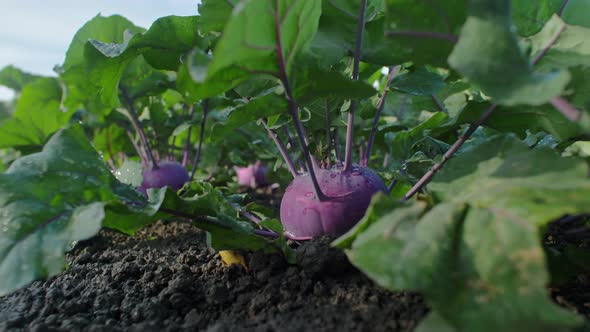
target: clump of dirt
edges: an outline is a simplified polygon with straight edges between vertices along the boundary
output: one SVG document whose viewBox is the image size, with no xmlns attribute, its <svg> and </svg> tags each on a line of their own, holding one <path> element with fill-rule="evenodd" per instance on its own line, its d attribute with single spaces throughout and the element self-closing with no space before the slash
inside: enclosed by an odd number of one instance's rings
<svg viewBox="0 0 590 332">
<path fill-rule="evenodd" d="M 0 299 L 0 331 L 170 331 L 193 330 L 220 331 L 404 331 L 413 329 L 428 310 L 421 296 L 412 292 L 390 292 L 379 287 L 352 266 L 342 252 L 329 247 L 329 239 L 321 238 L 304 244 L 299 248 L 298 265 L 287 265 L 279 255 L 247 254 L 248 270 L 236 265 L 227 267 L 222 264 L 217 253 L 206 246 L 204 234 L 189 223 L 168 223 L 158 222 L 131 238 L 106 229 L 93 239 L 79 243 L 68 256 L 68 270 L 46 281 L 37 281 L 25 288 Z"/>
</svg>

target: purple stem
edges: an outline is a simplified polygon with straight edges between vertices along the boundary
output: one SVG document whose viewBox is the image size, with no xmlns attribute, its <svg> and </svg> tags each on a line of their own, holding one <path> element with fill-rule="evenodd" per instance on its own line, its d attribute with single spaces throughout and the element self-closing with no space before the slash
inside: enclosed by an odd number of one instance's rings
<svg viewBox="0 0 590 332">
<path fill-rule="evenodd" d="M 262 220 L 256 216 L 245 210 L 241 208 L 238 204 L 231 202 L 229 202 L 230 205 L 244 217 L 249 220 L 257 224 L 259 224 Z"/>
<path fill-rule="evenodd" d="M 386 153 L 384 157 L 382 166 L 383 168 L 387 168 L 389 164 L 390 153 Z"/>
<path fill-rule="evenodd" d="M 419 31 L 409 30 L 407 31 L 386 31 L 384 35 L 391 37 L 395 37 L 399 36 L 406 37 L 427 38 L 443 40 L 448 41 L 452 43 L 456 43 L 458 41 L 458 37 L 452 34 L 448 33 L 443 33 L 428 31 Z"/>
<path fill-rule="evenodd" d="M 152 165 L 155 170 L 159 169 L 157 162 L 153 155 L 152 150 L 144 130 L 139 121 L 139 118 L 133 104 L 133 100 L 129 96 L 126 90 L 123 86 L 119 86 L 120 90 L 128 106 L 128 114 L 129 112 L 131 122 L 139 136 L 141 142 L 147 153 L 148 158 Z"/>
<path fill-rule="evenodd" d="M 204 139 L 204 134 L 206 121 L 209 109 L 209 100 L 205 99 L 203 102 L 203 116 L 201 122 L 199 137 L 199 140 L 195 156 L 193 160 L 193 164 L 190 177 L 190 181 L 192 181 L 195 175 L 198 165 L 200 158 L 202 148 L 202 144 Z"/>
<path fill-rule="evenodd" d="M 361 0 L 361 7 L 358 20 L 356 41 L 352 77 L 353 80 L 358 80 L 359 74 L 359 69 L 362 46 L 363 36 L 365 21 L 365 13 L 367 0 Z M 354 118 L 357 102 L 353 100 L 350 105 L 348 116 L 347 127 L 345 151 L 345 158 L 343 172 L 349 172 L 352 167 L 352 151 L 354 128 Z"/>
<path fill-rule="evenodd" d="M 389 194 L 390 192 L 391 194 L 391 192 L 398 182 L 398 179 L 394 179 L 390 184 L 387 189 Z"/>
<path fill-rule="evenodd" d="M 368 142 L 366 154 L 362 156 L 364 165 L 368 166 L 372 151 L 372 146 L 373 146 L 379 120 L 383 109 L 385 104 L 385 99 L 394 76 L 397 68 L 396 66 L 389 67 L 389 74 L 384 91 L 378 103 L 378 108 L 373 122 L 371 131 Z"/>
<path fill-rule="evenodd" d="M 246 210 L 242 208 L 237 204 L 230 202 L 228 203 L 245 218 L 256 224 L 259 224 L 262 220 L 256 216 Z M 263 230 L 257 229 L 254 230 L 255 234 L 265 237 L 274 238 L 278 238 L 279 236 L 280 235 L 275 232 L 267 229 Z"/>
<path fill-rule="evenodd" d="M 337 127 L 335 128 L 334 129 L 334 147 L 335 153 L 339 167 L 340 166 L 344 165 L 343 164 L 340 148 L 339 142 L 338 127 Z"/>
<path fill-rule="evenodd" d="M 295 149 L 296 146 L 294 142 L 286 125 L 285 125 L 280 128 L 282 128 L 284 133 L 287 138 L 288 144 L 289 144 L 291 149 Z"/>
<path fill-rule="evenodd" d="M 111 138 L 110 131 L 110 127 L 107 127 L 106 130 L 106 149 L 109 156 L 108 162 L 113 169 L 115 169 L 116 165 L 114 158 L 114 155 L 112 149 Z"/>
<path fill-rule="evenodd" d="M 266 117 L 263 121 L 265 127 L 269 135 L 273 140 L 278 149 L 287 165 L 290 171 L 294 178 L 299 175 L 294 164 L 294 163 L 289 154 L 286 147 L 276 132 L 267 126 L 267 120 Z"/>
<path fill-rule="evenodd" d="M 174 153 L 175 151 L 175 145 L 177 137 L 173 135 L 171 145 L 170 144 L 169 149 L 168 158 L 172 160 L 175 159 Z"/>
<path fill-rule="evenodd" d="M 200 222 L 213 223 L 220 226 L 218 219 L 214 217 L 208 216 L 200 216 L 194 215 L 187 213 L 166 208 L 162 208 L 159 210 L 163 212 L 177 217 L 184 218 L 190 220 L 194 220 Z M 265 230 L 261 230 L 255 229 L 254 232 L 257 236 L 258 235 L 271 238 L 277 238 L 281 236 L 274 232 Z"/>
<path fill-rule="evenodd" d="M 147 165 L 149 164 L 149 160 L 148 159 L 145 155 L 143 151 L 137 143 L 133 137 L 133 136 L 132 132 L 128 129 L 126 129 L 126 132 L 131 142 L 139 156 L 142 161 L 142 164 Z"/>
<path fill-rule="evenodd" d="M 317 160 L 315 156 L 310 152 L 309 154 L 314 170 L 320 168 Z M 305 128 L 302 124 L 301 128 L 303 135 L 304 140 L 307 147 L 310 145 L 307 133 Z"/>
<path fill-rule="evenodd" d="M 443 156 L 441 162 L 436 164 L 413 186 L 405 195 L 403 199 L 406 200 L 410 199 L 413 196 L 432 179 L 432 178 L 455 153 L 467 140 L 486 119 L 491 115 L 496 108 L 498 104 L 492 104 L 480 117 L 477 121 L 471 124 L 468 129 L 450 148 Z"/>
<path fill-rule="evenodd" d="M 255 229 L 254 232 L 256 235 L 268 238 L 275 239 L 280 237 L 280 235 L 273 231 L 257 229 Z"/>
<path fill-rule="evenodd" d="M 191 142 L 191 137 L 192 125 L 189 125 L 189 127 L 187 133 L 187 139 L 185 147 L 183 154 L 182 165 L 184 167 L 186 167 L 187 163 L 188 163 L 189 153 Z M 188 118 L 188 122 L 192 121 L 194 112 L 194 105 L 191 105 L 190 108 Z"/>
<path fill-rule="evenodd" d="M 366 166 L 366 164 L 364 162 L 365 151 L 364 148 L 364 139 L 361 139 L 361 141 L 359 145 L 359 151 L 360 165 L 362 166 Z"/>
<path fill-rule="evenodd" d="M 331 169 L 331 158 L 332 142 L 330 126 L 331 124 L 330 116 L 328 107 L 328 103 L 327 98 L 324 103 L 325 109 L 326 130 L 326 134 L 327 154 L 327 167 Z"/>
<path fill-rule="evenodd" d="M 567 118 L 571 121 L 578 121 L 581 115 L 580 111 L 578 110 L 566 100 L 563 98 L 558 96 L 551 99 L 551 104 L 560 112 Z M 534 65 L 538 63 L 541 59 L 549 50 L 556 42 L 561 35 L 566 29 L 567 25 L 563 25 L 557 33 L 548 43 L 538 55 L 533 59 L 532 64 Z M 562 11 L 565 7 L 567 5 L 567 1 L 565 1 L 559 14 L 560 16 Z"/>
<path fill-rule="evenodd" d="M 446 113 L 448 113 L 447 112 L 442 102 L 437 98 L 435 94 L 431 94 L 431 98 L 436 105 L 438 107 L 441 112 Z"/>
<path fill-rule="evenodd" d="M 562 4 L 557 14 L 560 16 L 562 16 L 564 11 L 566 8 L 569 2 L 569 0 L 565 0 Z"/>
<path fill-rule="evenodd" d="M 306 137 L 304 133 L 304 129 L 298 114 L 298 106 L 294 98 L 288 78 L 285 59 L 284 58 L 283 53 L 280 21 L 279 14 L 280 0 L 275 0 L 275 5 L 276 7 L 274 12 L 277 49 L 277 53 L 279 68 L 280 70 L 279 77 L 285 89 L 288 100 L 288 108 L 296 129 L 307 166 L 307 170 L 312 181 L 315 193 L 320 201 L 325 201 L 329 199 L 321 190 L 319 183 L 315 174 L 314 166 L 308 146 Z"/>
<path fill-rule="evenodd" d="M 538 63 L 541 59 L 549 50 L 555 43 L 560 36 L 565 30 L 567 26 L 563 25 L 556 35 L 552 38 L 542 51 L 533 59 L 532 64 L 534 65 Z"/>
<path fill-rule="evenodd" d="M 551 104 L 560 112 L 567 118 L 571 121 L 575 122 L 579 120 L 581 116 L 581 112 L 578 110 L 566 100 L 560 96 L 551 98 Z"/>
</svg>

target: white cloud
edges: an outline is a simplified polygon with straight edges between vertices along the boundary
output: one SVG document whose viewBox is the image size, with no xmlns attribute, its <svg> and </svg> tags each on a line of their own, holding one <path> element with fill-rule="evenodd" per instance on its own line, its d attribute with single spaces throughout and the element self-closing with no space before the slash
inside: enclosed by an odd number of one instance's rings
<svg viewBox="0 0 590 332">
<path fill-rule="evenodd" d="M 11 64 L 30 72 L 47 75 L 53 75 L 52 69 L 54 65 L 63 63 L 68 45 L 76 32 L 85 22 L 100 13 L 104 15 L 120 14 L 126 17 L 137 25 L 147 28 L 158 18 L 169 15 L 178 15 L 182 16 L 195 15 L 199 1 L 191 0 L 53 0 L 49 1 L 33 0 L 1 0 L 0 21 L 0 69 L 6 65 Z M 0 89 L 0 99 L 3 99 L 4 94 Z"/>
</svg>

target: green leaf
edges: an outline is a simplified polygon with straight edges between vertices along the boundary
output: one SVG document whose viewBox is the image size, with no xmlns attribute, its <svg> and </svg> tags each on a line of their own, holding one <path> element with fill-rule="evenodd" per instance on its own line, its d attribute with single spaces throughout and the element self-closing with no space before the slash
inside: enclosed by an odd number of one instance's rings
<svg viewBox="0 0 590 332">
<path fill-rule="evenodd" d="M 8 65 L 0 70 L 0 86 L 4 86 L 13 90 L 19 92 L 28 84 L 42 77 L 25 72 L 14 66 Z"/>
<path fill-rule="evenodd" d="M 536 106 L 523 105 L 511 106 L 498 106 L 482 126 L 488 127 L 503 132 L 516 133 L 519 137 L 524 138 L 528 131 L 535 132 L 544 131 L 552 135 L 559 141 L 564 141 L 578 136 L 584 133 L 582 129 L 575 123 L 571 121 L 550 105 L 548 104 L 540 107 Z M 458 115 L 439 127 L 433 130 L 434 132 L 447 131 L 451 128 L 458 128 L 459 125 L 472 123 L 476 121 L 490 105 L 487 103 L 480 103 L 470 102 Z"/>
<path fill-rule="evenodd" d="M 426 121 L 415 127 L 407 130 L 394 133 L 387 133 L 385 136 L 385 141 L 390 147 L 392 160 L 400 164 L 412 156 L 412 147 L 421 140 L 427 136 L 427 130 L 437 127 L 446 121 L 448 117 L 445 113 L 440 112 L 435 114 Z"/>
<path fill-rule="evenodd" d="M 512 28 L 510 13 L 510 0 L 479 0 L 474 2 L 470 11 L 470 15 L 462 28 L 460 38 L 448 60 L 451 67 L 465 76 L 469 81 L 478 86 L 498 104 L 507 105 L 527 104 L 532 105 L 540 105 L 546 103 L 556 96 L 561 95 L 570 78 L 568 71 L 558 71 L 540 74 L 533 71 L 529 60 L 520 48 L 517 37 Z"/>
<path fill-rule="evenodd" d="M 547 23 L 540 32 L 532 36 L 528 40 L 531 45 L 531 55 L 533 58 L 539 56 L 551 42 L 554 42 L 549 50 L 544 53 L 537 66 L 544 69 L 561 69 L 579 66 L 590 67 L 590 41 L 587 37 L 590 33 L 590 28 L 566 24 L 559 16 L 554 15 Z"/>
<path fill-rule="evenodd" d="M 436 312 L 431 312 L 420 322 L 415 331 L 416 332 L 460 332 L 449 324 L 441 315 Z"/>
<path fill-rule="evenodd" d="M 546 0 L 538 1 L 516 0 L 512 0 L 511 5 L 512 19 L 518 30 L 518 34 L 521 36 L 530 36 L 540 31 L 545 23 L 556 13 L 559 11 L 564 1 L 562 0 Z"/>
<path fill-rule="evenodd" d="M 525 143 L 511 136 L 500 136 L 482 144 L 452 159 L 428 187 L 437 199 L 443 201 L 464 202 L 506 210 L 512 215 L 535 225 L 543 225 L 565 214 L 576 214 L 588 211 L 590 192 L 590 182 L 587 178 L 587 165 L 581 160 L 570 158 L 560 158 L 556 151 L 547 148 L 529 149 Z"/>
<path fill-rule="evenodd" d="M 587 14 L 590 10 L 590 1 L 586 0 L 569 0 L 563 12 L 562 18 L 569 24 L 583 26 L 590 29 L 590 19 Z"/>
<path fill-rule="evenodd" d="M 547 263 L 540 243 L 541 233 L 547 223 L 566 214 L 588 213 L 590 204 L 590 181 L 587 177 L 587 165 L 583 160 L 560 157 L 554 149 L 539 147 L 532 150 L 523 142 L 511 136 L 498 136 L 472 147 L 450 160 L 428 187 L 438 204 L 424 214 L 418 210 L 412 216 L 411 209 L 418 209 L 420 202 L 408 207 L 398 207 L 375 222 L 357 238 L 348 254 L 353 262 L 381 285 L 393 289 L 416 289 L 423 293 L 436 314 L 454 328 L 461 331 L 521 331 L 528 328 L 537 331 L 554 331 L 576 326 L 581 320 L 573 314 L 557 306 L 549 299 L 546 289 L 549 279 Z"/>
<path fill-rule="evenodd" d="M 446 66 L 445 60 L 452 51 L 456 37 L 466 17 L 466 1 L 460 0 L 455 0 L 433 3 L 427 0 L 387 0 L 387 12 L 385 26 L 385 33 L 390 41 L 399 45 L 395 51 L 406 55 L 405 61 L 412 61 L 418 64 L 430 64 L 442 66 Z"/>
<path fill-rule="evenodd" d="M 273 73 L 278 76 L 280 69 L 278 54 L 279 49 L 277 31 L 279 32 L 281 51 L 287 73 L 291 73 L 297 56 L 308 47 L 316 32 L 321 11 L 321 2 L 314 0 L 282 0 L 275 2 L 263 0 L 247 0 L 240 3 L 234 10 L 214 51 L 215 56 L 207 68 L 206 79 L 210 80 L 221 72 L 229 70 L 237 71 L 242 74 Z M 230 88 L 240 82 L 232 81 L 233 85 L 226 87 Z"/>
<path fill-rule="evenodd" d="M 222 32 L 225 25 L 231 16 L 232 10 L 238 2 L 238 0 L 219 1 L 220 0 L 202 0 L 198 7 L 198 11 L 201 18 L 201 23 L 200 28 L 205 32 Z"/>
<path fill-rule="evenodd" d="M 539 244 L 539 236 L 534 224 L 519 220 L 514 220 L 508 212 L 494 208 L 469 207 L 466 203 L 441 203 L 420 217 L 420 209 L 411 215 L 411 207 L 398 209 L 383 217 L 358 237 L 348 255 L 354 263 L 380 284 L 391 289 L 416 289 L 423 293 L 436 313 L 458 331 L 519 331 L 530 328 L 540 331 L 550 331 L 577 325 L 580 321 L 575 315 L 553 304 L 546 293 L 548 278 L 542 249 Z"/>
<path fill-rule="evenodd" d="M 151 189 L 151 194 L 146 205 L 144 198 L 138 196 L 134 199 L 126 199 L 121 202 L 113 202 L 108 205 L 105 218 L 102 226 L 116 230 L 125 234 L 133 236 L 138 230 L 158 220 L 160 220 L 170 216 L 159 211 L 162 206 L 167 195 L 176 195 L 176 193 L 167 187 L 156 189 Z"/>
<path fill-rule="evenodd" d="M 91 111 L 103 111 L 105 107 L 118 106 L 118 100 L 112 96 L 112 86 L 118 84 L 118 80 L 124 69 L 119 60 L 109 61 L 104 58 L 101 64 L 101 54 L 91 45 L 87 47 L 89 40 L 99 40 L 104 43 L 115 45 L 128 42 L 130 34 L 142 33 L 144 29 L 136 26 L 125 18 L 118 15 L 106 17 L 98 15 L 84 25 L 75 35 L 68 49 L 62 71 L 61 76 L 67 87 L 67 93 L 64 103 L 70 109 L 74 109 L 84 104 Z M 103 85 L 110 87 L 107 92 L 108 96 L 102 97 Z M 103 105 L 105 99 L 107 104 Z"/>
<path fill-rule="evenodd" d="M 141 186 L 143 179 L 143 168 L 141 163 L 135 161 L 129 160 L 125 160 L 124 162 L 114 173 L 117 179 L 121 182 L 132 186 L 137 187 Z"/>
<path fill-rule="evenodd" d="M 409 206 L 399 207 L 380 218 L 363 233 L 358 236 L 348 254 L 351 261 L 381 285 L 391 289 L 413 289 L 427 291 L 445 281 L 449 282 L 452 274 L 438 272 L 456 267 L 448 256 L 452 256 L 454 243 L 459 235 L 461 218 L 465 211 L 465 206 L 457 206 L 450 204 L 442 204 L 435 207 L 423 217 L 425 210 L 423 204 L 417 203 Z M 389 264 L 392 260 L 396 264 Z"/>
<path fill-rule="evenodd" d="M 411 218 L 425 208 L 425 206 L 418 206 L 417 204 L 415 209 L 408 209 L 402 208 L 408 204 L 398 202 L 398 200 L 394 201 L 389 197 L 382 193 L 378 193 L 372 197 L 371 203 L 364 216 L 354 227 L 337 239 L 333 241 L 331 245 L 342 249 L 349 249 L 358 236 L 361 235 L 364 231 L 378 220 L 393 210 L 404 212 L 397 212 L 406 214 L 403 218 Z"/>
<path fill-rule="evenodd" d="M 444 78 L 442 76 L 430 71 L 423 67 L 419 67 L 414 71 L 395 76 L 391 84 L 391 88 L 396 91 L 400 91 L 406 94 L 418 96 L 430 96 L 436 93 L 445 86 Z"/>
<path fill-rule="evenodd" d="M 73 112 L 64 112 L 60 109 L 60 105 L 62 96 L 62 90 L 58 81 L 54 78 L 40 78 L 29 84 L 25 85 L 19 98 L 17 103 L 16 110 L 12 117 L 0 123 L 0 148 L 14 147 L 18 149 L 33 150 L 38 151 L 50 135 L 67 124 Z"/>
<path fill-rule="evenodd" d="M 294 75 L 293 83 L 294 87 L 294 94 L 299 102 L 304 103 L 317 99 L 332 97 L 338 97 L 342 99 L 363 99 L 368 98 L 374 95 L 376 91 L 372 86 L 363 81 L 353 80 L 344 76 L 340 72 L 323 70 L 316 68 L 312 68 L 308 70 L 302 70 Z"/>
<path fill-rule="evenodd" d="M 23 157 L 13 162 L 6 172 L 0 175 L 0 270 L 0 294 L 3 295 L 36 279 L 49 277 L 62 271 L 65 263 L 63 255 L 71 246 L 73 242 L 89 238 L 98 232 L 105 214 L 104 207 L 108 202 L 116 201 L 121 197 L 137 197 L 131 189 L 117 181 L 88 142 L 82 129 L 77 126 L 56 133 L 45 146 L 42 152 Z"/>
<path fill-rule="evenodd" d="M 99 40 L 106 43 L 120 44 L 124 42 L 124 32 L 127 31 L 132 34 L 141 33 L 145 29 L 138 27 L 122 16 L 116 15 L 105 17 L 97 15 L 76 32 L 67 51 L 63 69 L 66 71 L 76 66 L 83 65 L 86 61 L 84 56 L 85 46 L 89 40 Z"/>
<path fill-rule="evenodd" d="M 208 76 L 207 69 L 212 60 L 212 56 L 197 48 L 188 54 L 188 61 L 179 68 L 177 83 L 177 90 L 186 98 L 188 102 L 193 103 L 202 99 L 214 97 L 243 82 L 250 76 L 249 73 L 237 67 L 231 68 L 221 71 L 212 76 Z"/>
<path fill-rule="evenodd" d="M 590 79 L 588 79 L 590 76 L 590 68 L 587 67 L 583 68 L 577 67 L 571 69 L 572 75 L 572 80 L 568 88 L 568 92 L 571 93 L 568 98 L 573 105 L 578 108 L 583 110 L 590 111 Z"/>
<path fill-rule="evenodd" d="M 255 235 L 253 226 L 248 222 L 237 220 L 237 212 L 231 205 L 226 197 L 209 183 L 200 183 L 192 182 L 185 188 L 187 192 L 181 198 L 168 188 L 160 207 L 160 213 L 172 217 L 185 217 L 193 219 L 195 226 L 208 232 L 208 241 L 210 246 L 217 250 L 227 250 L 240 249 L 256 251 L 261 250 L 268 252 L 276 252 L 277 248 L 271 240 Z M 156 191 L 150 190 L 150 197 L 162 195 L 162 191 Z"/>
<path fill-rule="evenodd" d="M 227 136 L 232 134 L 235 130 L 247 124 L 269 116 L 285 112 L 287 105 L 285 99 L 271 91 L 270 91 L 263 95 L 252 99 L 245 104 L 232 109 L 227 116 L 227 119 L 222 123 L 219 122 L 214 124 L 212 128 L 211 138 L 215 141 L 220 140 Z"/>
<path fill-rule="evenodd" d="M 137 32 L 131 38 L 128 34 L 127 39 L 114 41 L 94 37 L 84 44 L 83 56 L 78 66 L 68 70 L 68 57 L 66 60 L 64 77 L 69 86 L 77 86 L 80 91 L 68 103 L 80 102 L 86 105 L 90 111 L 109 111 L 120 104 L 118 94 L 120 80 L 127 67 L 137 56 L 142 55 L 150 66 L 156 69 L 169 70 L 177 70 L 180 64 L 180 58 L 197 44 L 201 38 L 198 34 L 198 16 L 192 16 L 186 17 L 168 16 L 156 20 L 147 32 L 142 34 Z M 108 22 L 124 20 L 120 17 L 110 17 L 105 20 L 100 20 L 95 25 L 104 29 Z"/>
</svg>

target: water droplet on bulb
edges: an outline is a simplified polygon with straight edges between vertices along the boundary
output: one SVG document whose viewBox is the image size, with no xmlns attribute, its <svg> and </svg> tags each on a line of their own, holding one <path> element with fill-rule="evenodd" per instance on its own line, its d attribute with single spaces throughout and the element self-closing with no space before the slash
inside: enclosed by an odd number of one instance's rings
<svg viewBox="0 0 590 332">
<path fill-rule="evenodd" d="M 312 192 L 308 192 L 304 194 L 304 196 L 309 197 L 313 197 L 314 195 L 314 193 Z"/>
</svg>

